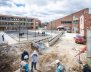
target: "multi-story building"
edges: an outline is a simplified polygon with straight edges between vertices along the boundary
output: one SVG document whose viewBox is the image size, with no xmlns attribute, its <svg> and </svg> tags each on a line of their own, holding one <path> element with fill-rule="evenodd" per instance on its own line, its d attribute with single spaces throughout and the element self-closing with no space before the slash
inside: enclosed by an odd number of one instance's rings
<svg viewBox="0 0 91 72">
<path fill-rule="evenodd" d="M 0 15 L 0 30 L 12 30 L 25 29 L 37 29 L 38 25 L 41 24 L 41 21 L 35 18 L 24 17 L 14 16 L 4 15 Z"/>
<path fill-rule="evenodd" d="M 55 29 L 59 26 L 63 26 L 66 27 L 66 28 L 71 30 L 71 32 L 79 33 L 84 36 L 86 36 L 87 28 L 90 28 L 91 26 L 91 14 L 89 14 L 89 9 L 87 8 L 82 10 L 81 10 L 77 12 L 71 14 L 62 18 L 49 22 L 48 26 L 47 24 L 47 29 Z"/>
<path fill-rule="evenodd" d="M 91 15 L 90 13 L 88 17 L 89 17 L 88 23 L 89 21 L 88 26 L 89 27 L 91 27 Z"/>
</svg>

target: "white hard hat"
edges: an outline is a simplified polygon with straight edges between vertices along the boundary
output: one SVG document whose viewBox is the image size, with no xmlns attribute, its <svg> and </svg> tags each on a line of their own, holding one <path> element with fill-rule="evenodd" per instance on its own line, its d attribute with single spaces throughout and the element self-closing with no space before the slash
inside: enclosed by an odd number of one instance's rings
<svg viewBox="0 0 91 72">
<path fill-rule="evenodd" d="M 21 61 L 20 65 L 23 66 L 25 66 L 26 62 L 25 61 Z"/>
<path fill-rule="evenodd" d="M 35 49 L 34 52 L 37 52 Z"/>
<path fill-rule="evenodd" d="M 23 51 L 27 51 L 25 48 Z"/>
<path fill-rule="evenodd" d="M 60 63 L 60 61 L 58 60 L 56 60 L 56 63 Z"/>
<path fill-rule="evenodd" d="M 26 55 L 25 54 L 24 59 L 28 59 L 28 55 Z"/>
<path fill-rule="evenodd" d="M 38 51 L 34 50 L 33 54 L 37 54 L 37 52 Z"/>
</svg>

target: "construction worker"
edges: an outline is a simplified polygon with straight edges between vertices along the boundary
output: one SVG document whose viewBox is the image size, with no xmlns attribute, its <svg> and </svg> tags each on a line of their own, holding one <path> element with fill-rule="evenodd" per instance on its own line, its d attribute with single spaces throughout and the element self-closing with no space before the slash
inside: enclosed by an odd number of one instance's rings
<svg viewBox="0 0 91 72">
<path fill-rule="evenodd" d="M 28 55 L 25 55 L 24 58 L 25 59 L 21 61 L 20 66 L 20 72 L 29 72 L 29 66 L 27 61 L 28 57 Z"/>
<path fill-rule="evenodd" d="M 56 68 L 56 72 L 64 72 L 65 68 L 65 67 L 62 63 L 61 65 L 59 60 L 56 60 L 57 67 Z"/>
<path fill-rule="evenodd" d="M 38 37 L 40 33 L 38 31 Z"/>
<path fill-rule="evenodd" d="M 34 51 L 31 55 L 32 62 L 31 65 L 31 71 L 33 71 L 33 66 L 35 70 L 37 70 L 36 66 L 38 59 L 38 54 L 36 50 L 34 50 Z"/>
<path fill-rule="evenodd" d="M 4 33 L 2 36 L 2 40 L 4 41 Z"/>
<path fill-rule="evenodd" d="M 91 72 L 91 70 L 86 61 L 84 61 L 83 64 L 83 72 Z"/>
<path fill-rule="evenodd" d="M 29 53 L 24 49 L 23 53 L 21 55 L 21 60 L 24 60 L 24 56 L 27 55 L 28 56 L 27 61 L 29 58 Z"/>
</svg>

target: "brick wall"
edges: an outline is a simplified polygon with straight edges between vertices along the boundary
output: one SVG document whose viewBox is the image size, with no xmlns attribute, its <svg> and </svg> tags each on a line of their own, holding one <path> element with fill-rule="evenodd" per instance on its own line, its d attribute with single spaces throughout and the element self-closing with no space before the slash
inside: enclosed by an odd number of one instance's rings
<svg viewBox="0 0 91 72">
<path fill-rule="evenodd" d="M 86 28 L 84 29 L 84 35 L 86 36 L 86 31 L 87 31 L 87 29 L 89 26 L 91 26 L 91 14 L 89 14 L 89 9 L 88 8 L 85 8 L 85 9 L 79 11 L 66 16 L 59 19 L 52 21 L 47 25 L 47 29 L 51 29 L 51 25 L 55 30 L 58 26 L 66 26 L 66 27 L 70 27 L 72 32 L 74 32 L 74 28 L 77 28 L 79 30 L 77 32 L 80 33 L 80 18 L 82 14 L 84 16 L 84 28 Z M 70 23 L 67 24 L 63 23 L 65 20 L 66 22 L 70 22 Z M 76 24 L 75 24 L 76 21 Z M 73 22 L 71 23 L 71 22 Z"/>
</svg>

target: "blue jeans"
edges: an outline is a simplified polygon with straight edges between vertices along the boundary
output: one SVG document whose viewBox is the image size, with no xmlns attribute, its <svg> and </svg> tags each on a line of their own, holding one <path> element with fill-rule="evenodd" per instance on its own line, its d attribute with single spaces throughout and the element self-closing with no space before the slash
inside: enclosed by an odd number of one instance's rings
<svg viewBox="0 0 91 72">
<path fill-rule="evenodd" d="M 31 68 L 33 71 L 33 67 L 36 71 L 36 66 L 37 62 L 32 62 L 31 64 Z"/>
</svg>

